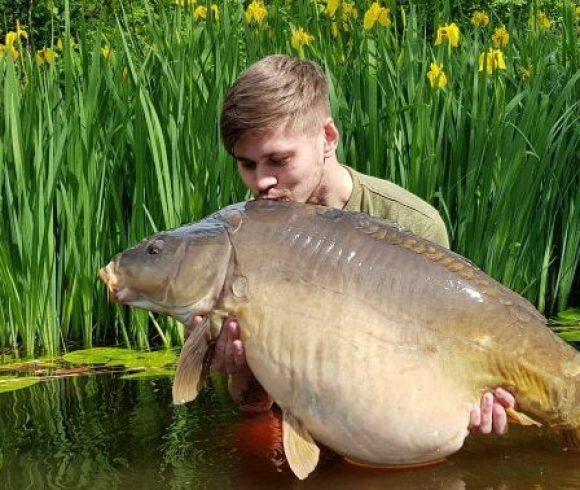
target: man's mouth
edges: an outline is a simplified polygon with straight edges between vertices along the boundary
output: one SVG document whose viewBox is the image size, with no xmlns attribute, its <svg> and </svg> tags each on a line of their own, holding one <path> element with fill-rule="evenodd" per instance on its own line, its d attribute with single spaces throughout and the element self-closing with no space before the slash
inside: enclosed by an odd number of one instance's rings
<svg viewBox="0 0 580 490">
<path fill-rule="evenodd" d="M 275 197 L 265 196 L 258 196 L 257 199 L 262 200 L 281 201 L 290 201 L 290 199 L 288 197 L 284 196 Z"/>
</svg>

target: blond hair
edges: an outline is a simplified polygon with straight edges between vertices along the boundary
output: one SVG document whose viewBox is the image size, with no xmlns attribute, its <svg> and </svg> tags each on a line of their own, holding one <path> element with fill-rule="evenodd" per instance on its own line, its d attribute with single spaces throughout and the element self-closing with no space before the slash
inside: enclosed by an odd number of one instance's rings
<svg viewBox="0 0 580 490">
<path fill-rule="evenodd" d="M 231 87 L 224 101 L 220 123 L 222 138 L 227 151 L 233 155 L 234 146 L 243 133 L 250 130 L 265 133 L 282 127 L 295 133 L 306 134 L 316 131 L 321 128 L 325 118 L 331 116 L 328 85 L 323 69 L 314 62 L 296 59 L 286 55 L 278 54 L 268 56 L 254 63 L 241 74 Z"/>
</svg>

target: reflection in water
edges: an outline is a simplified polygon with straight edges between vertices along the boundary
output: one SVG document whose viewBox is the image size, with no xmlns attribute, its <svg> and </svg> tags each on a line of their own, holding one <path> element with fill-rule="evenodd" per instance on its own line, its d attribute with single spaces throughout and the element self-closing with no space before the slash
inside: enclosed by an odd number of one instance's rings
<svg viewBox="0 0 580 490">
<path fill-rule="evenodd" d="M 0 395 L 0 488 L 13 489 L 62 488 L 123 489 L 141 488 L 217 488 L 366 489 L 385 488 L 408 489 L 451 489 L 482 488 L 500 490 L 532 488 L 537 489 L 580 488 L 580 455 L 562 452 L 558 441 L 529 429 L 513 428 L 508 437 L 473 437 L 461 452 L 440 465 L 417 470 L 395 471 L 366 470 L 351 466 L 329 451 L 324 452 L 319 469 L 305 481 L 297 481 L 287 468 L 279 443 L 279 413 L 250 418 L 240 415 L 227 396 L 220 377 L 212 377 L 213 383 L 192 405 L 171 406 L 171 379 L 129 381 L 119 379 L 118 375 L 101 375 L 91 377 L 55 380 L 26 389 Z"/>
</svg>

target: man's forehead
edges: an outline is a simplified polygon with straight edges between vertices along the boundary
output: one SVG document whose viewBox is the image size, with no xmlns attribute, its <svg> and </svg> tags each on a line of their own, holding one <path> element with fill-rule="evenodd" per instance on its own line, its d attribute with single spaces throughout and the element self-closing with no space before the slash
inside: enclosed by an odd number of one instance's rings
<svg viewBox="0 0 580 490">
<path fill-rule="evenodd" d="M 250 131 L 245 133 L 236 143 L 234 147 L 234 155 L 236 158 L 255 157 L 268 157 L 277 154 L 285 153 L 294 151 L 298 145 L 302 143 L 303 136 L 294 134 L 288 131 L 280 130 L 274 130 L 266 132 Z"/>
</svg>

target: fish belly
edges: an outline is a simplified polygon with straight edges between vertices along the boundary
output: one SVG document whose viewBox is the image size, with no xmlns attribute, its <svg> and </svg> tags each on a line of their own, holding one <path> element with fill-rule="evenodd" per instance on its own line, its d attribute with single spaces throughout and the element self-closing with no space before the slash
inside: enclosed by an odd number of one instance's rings
<svg viewBox="0 0 580 490">
<path fill-rule="evenodd" d="M 452 345 L 434 337 L 435 333 L 401 319 L 391 319 L 363 305 L 336 304 L 336 297 L 331 291 L 300 294 L 294 290 L 294 298 L 277 303 L 270 293 L 268 302 L 241 320 L 241 325 L 249 325 L 244 338 L 248 363 L 258 379 L 278 404 L 300 418 L 316 439 L 344 456 L 363 462 L 378 464 L 403 464 L 427 462 L 447 456 L 459 449 L 468 433 L 469 413 L 479 398 L 466 378 L 465 366 L 460 367 L 452 354 Z"/>
</svg>

